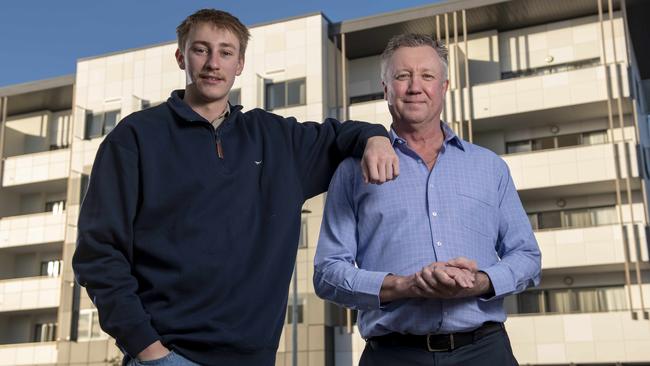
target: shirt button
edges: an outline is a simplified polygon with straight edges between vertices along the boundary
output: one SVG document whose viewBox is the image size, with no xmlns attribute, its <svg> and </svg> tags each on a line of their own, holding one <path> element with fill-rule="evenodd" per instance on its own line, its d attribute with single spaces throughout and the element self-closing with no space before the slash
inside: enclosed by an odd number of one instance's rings
<svg viewBox="0 0 650 366">
<path fill-rule="evenodd" d="M 441 241 L 437 241 L 436 244 L 436 246 L 440 247 L 441 245 L 442 247 L 442 242 Z"/>
<path fill-rule="evenodd" d="M 432 211 L 432 216 L 437 217 L 438 213 L 434 211 L 433 213 Z"/>
</svg>

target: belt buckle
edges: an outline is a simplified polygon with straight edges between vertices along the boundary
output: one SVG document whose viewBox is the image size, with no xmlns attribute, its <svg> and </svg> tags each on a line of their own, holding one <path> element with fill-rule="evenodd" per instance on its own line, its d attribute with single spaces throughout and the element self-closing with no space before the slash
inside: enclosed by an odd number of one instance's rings
<svg viewBox="0 0 650 366">
<path fill-rule="evenodd" d="M 449 334 L 450 343 L 450 347 L 448 348 L 435 348 L 431 347 L 430 341 L 430 337 L 435 334 L 427 334 L 426 342 L 427 344 L 427 350 L 430 352 L 438 352 L 443 351 L 454 350 L 455 346 L 454 345 L 454 338 L 453 334 Z"/>
</svg>

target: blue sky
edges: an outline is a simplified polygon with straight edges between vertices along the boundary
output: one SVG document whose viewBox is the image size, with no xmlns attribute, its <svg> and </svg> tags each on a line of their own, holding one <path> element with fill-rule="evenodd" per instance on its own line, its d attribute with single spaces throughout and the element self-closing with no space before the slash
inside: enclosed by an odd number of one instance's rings
<svg viewBox="0 0 650 366">
<path fill-rule="evenodd" d="M 12 0 L 2 4 L 0 15 L 0 46 L 2 50 L 0 60 L 0 86 L 32 81 L 74 73 L 77 59 L 122 50 L 175 40 L 175 27 L 188 15 L 198 9 L 208 7 L 218 8 L 231 12 L 247 25 L 252 25 L 298 15 L 321 11 L 334 22 L 359 18 L 371 15 L 428 4 L 436 0 L 377 0 L 369 1 L 331 0 L 327 1 L 305 0 L 275 0 L 271 1 L 251 0 L 210 1 L 204 0 L 112 0 L 108 1 L 76 0 Z"/>
</svg>

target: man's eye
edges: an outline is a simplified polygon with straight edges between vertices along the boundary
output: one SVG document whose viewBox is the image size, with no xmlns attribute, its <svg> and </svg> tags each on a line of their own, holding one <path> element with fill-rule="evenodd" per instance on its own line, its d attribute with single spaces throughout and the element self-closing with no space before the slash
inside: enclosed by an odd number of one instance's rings
<svg viewBox="0 0 650 366">
<path fill-rule="evenodd" d="M 208 50 L 205 48 L 194 48 L 193 51 L 198 54 L 207 54 Z"/>
<path fill-rule="evenodd" d="M 232 56 L 233 54 L 233 52 L 229 51 L 221 51 L 222 56 Z"/>
<path fill-rule="evenodd" d="M 396 74 L 396 79 L 399 80 L 407 80 L 411 77 L 410 76 L 409 74 L 398 74 L 397 76 Z"/>
<path fill-rule="evenodd" d="M 423 74 L 422 77 L 424 80 L 430 81 L 435 79 L 435 76 L 430 74 Z"/>
</svg>

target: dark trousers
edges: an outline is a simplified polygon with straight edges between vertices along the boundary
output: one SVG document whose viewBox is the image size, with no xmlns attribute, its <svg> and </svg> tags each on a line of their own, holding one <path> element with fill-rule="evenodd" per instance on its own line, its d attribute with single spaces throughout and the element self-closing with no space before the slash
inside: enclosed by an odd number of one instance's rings
<svg viewBox="0 0 650 366">
<path fill-rule="evenodd" d="M 407 346 L 388 346 L 367 342 L 358 366 L 457 366 L 508 366 L 512 365 L 519 366 L 513 354 L 509 339 L 505 330 L 501 330 L 477 340 L 473 343 L 450 351 L 430 352 L 427 349 Z"/>
</svg>

